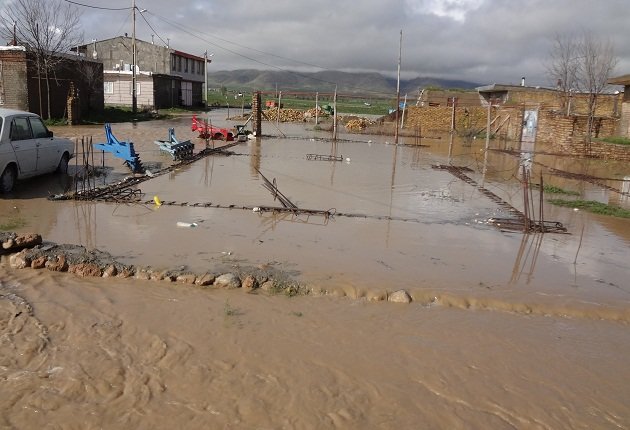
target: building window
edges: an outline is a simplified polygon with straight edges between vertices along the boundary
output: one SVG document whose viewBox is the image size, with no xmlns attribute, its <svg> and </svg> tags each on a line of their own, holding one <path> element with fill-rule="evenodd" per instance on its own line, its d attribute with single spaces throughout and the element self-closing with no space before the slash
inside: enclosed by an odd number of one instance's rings
<svg viewBox="0 0 630 430">
<path fill-rule="evenodd" d="M 113 94 L 114 92 L 114 82 L 109 81 L 105 81 L 104 84 L 104 93 L 107 94 Z"/>
<path fill-rule="evenodd" d="M 141 87 L 141 83 L 137 81 L 136 82 L 136 96 L 140 96 L 141 90 L 140 92 Z M 132 97 L 133 95 L 133 84 L 134 83 L 130 82 L 129 89 L 129 93 Z"/>
<path fill-rule="evenodd" d="M 171 67 L 172 71 L 176 71 L 176 59 L 175 55 L 171 55 Z"/>
<path fill-rule="evenodd" d="M 189 60 L 187 57 L 185 60 L 184 67 L 185 65 L 184 72 L 186 72 L 187 73 L 189 69 Z"/>
<path fill-rule="evenodd" d="M 182 68 L 182 57 L 177 56 L 179 57 L 177 57 L 178 67 L 178 71 L 181 72 Z"/>
</svg>

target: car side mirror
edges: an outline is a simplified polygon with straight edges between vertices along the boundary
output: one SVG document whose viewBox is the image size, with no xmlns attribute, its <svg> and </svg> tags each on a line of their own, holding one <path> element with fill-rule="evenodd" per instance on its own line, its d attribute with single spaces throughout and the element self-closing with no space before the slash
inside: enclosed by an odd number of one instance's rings
<svg viewBox="0 0 630 430">
<path fill-rule="evenodd" d="M 52 138 L 53 136 L 53 132 L 49 130 L 47 132 L 47 137 L 48 137 Z"/>
</svg>

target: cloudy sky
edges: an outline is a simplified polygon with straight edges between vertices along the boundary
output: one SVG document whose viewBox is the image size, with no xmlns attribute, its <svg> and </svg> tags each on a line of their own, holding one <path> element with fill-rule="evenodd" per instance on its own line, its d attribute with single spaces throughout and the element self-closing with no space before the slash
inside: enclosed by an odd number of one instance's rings
<svg viewBox="0 0 630 430">
<path fill-rule="evenodd" d="M 311 71 L 326 69 L 353 71 L 375 71 L 395 76 L 399 50 L 400 30 L 403 31 L 402 54 L 402 74 L 408 78 L 418 76 L 468 80 L 480 83 L 519 83 L 523 75 L 531 85 L 550 85 L 545 69 L 554 35 L 575 35 L 586 31 L 602 40 L 609 40 L 615 47 L 619 62 L 614 75 L 630 74 L 630 2 L 624 0 L 302 0 L 135 0 L 138 8 L 147 10 L 137 17 L 137 38 L 158 43 L 169 43 L 172 48 L 200 55 L 206 50 L 213 55 L 212 70 L 229 70 L 241 68 Z M 110 11 L 77 6 L 81 9 L 86 42 L 131 32 L 130 10 Z M 74 0 L 85 5 L 113 8 L 129 8 L 133 0 Z"/>
</svg>

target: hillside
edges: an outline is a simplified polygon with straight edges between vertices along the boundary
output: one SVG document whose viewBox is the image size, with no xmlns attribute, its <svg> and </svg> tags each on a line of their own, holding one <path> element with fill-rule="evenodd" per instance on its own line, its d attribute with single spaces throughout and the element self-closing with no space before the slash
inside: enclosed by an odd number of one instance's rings
<svg viewBox="0 0 630 430">
<path fill-rule="evenodd" d="M 247 91 L 258 90 L 273 90 L 277 89 L 285 91 L 311 91 L 330 92 L 334 91 L 334 85 L 337 84 L 339 92 L 363 94 L 370 93 L 394 94 L 396 90 L 396 79 L 387 77 L 377 73 L 352 73 L 337 71 L 324 71 L 309 73 L 282 71 L 272 71 L 245 69 L 247 70 L 219 71 L 208 74 L 208 84 L 209 88 L 225 87 L 230 89 Z M 417 77 L 410 80 L 401 80 L 401 93 L 416 94 L 419 88 L 431 87 L 471 89 L 480 84 L 464 81 L 422 77 Z"/>
</svg>

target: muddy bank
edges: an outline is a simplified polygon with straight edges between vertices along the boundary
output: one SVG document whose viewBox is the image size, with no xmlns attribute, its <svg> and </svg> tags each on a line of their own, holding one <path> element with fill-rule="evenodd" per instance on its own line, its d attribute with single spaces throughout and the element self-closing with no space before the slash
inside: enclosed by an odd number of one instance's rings
<svg viewBox="0 0 630 430">
<path fill-rule="evenodd" d="M 272 293 L 281 293 L 289 296 L 311 294 L 325 294 L 325 291 L 316 291 L 299 284 L 281 271 L 269 266 L 265 267 L 233 267 L 226 273 L 226 268 L 217 267 L 203 273 L 193 273 L 184 266 L 169 268 L 142 267 L 123 264 L 117 261 L 108 253 L 96 249 L 88 250 L 84 246 L 44 242 L 38 233 L 19 234 L 7 232 L 0 234 L 1 254 L 7 254 L 10 267 L 14 269 L 45 269 L 56 272 L 68 272 L 80 277 L 112 277 L 182 283 L 202 287 L 231 288 L 242 288 L 246 293 L 258 289 Z"/>
<path fill-rule="evenodd" d="M 516 314 L 613 321 L 626 324 L 630 322 L 630 307 L 622 303 L 617 306 L 613 306 L 555 299 L 551 301 L 530 299 L 525 300 L 480 293 L 448 292 L 435 289 L 411 290 L 384 287 L 376 290 L 345 289 L 342 285 L 332 290 L 294 280 L 282 267 L 263 265 L 256 267 L 244 265 L 218 266 L 203 272 L 193 272 L 182 266 L 167 268 L 127 265 L 118 261 L 108 253 L 95 249 L 89 250 L 82 246 L 44 242 L 38 234 L 3 233 L 0 237 L 5 260 L 12 269 L 46 269 L 53 272 L 67 272 L 78 277 L 129 278 L 137 280 L 184 284 L 197 287 L 219 289 L 239 289 L 247 293 L 261 292 L 272 295 L 301 296 L 322 296 L 347 297 L 357 300 L 374 302 L 413 303 L 425 307 L 440 307 L 464 310 L 506 312 Z"/>
</svg>

